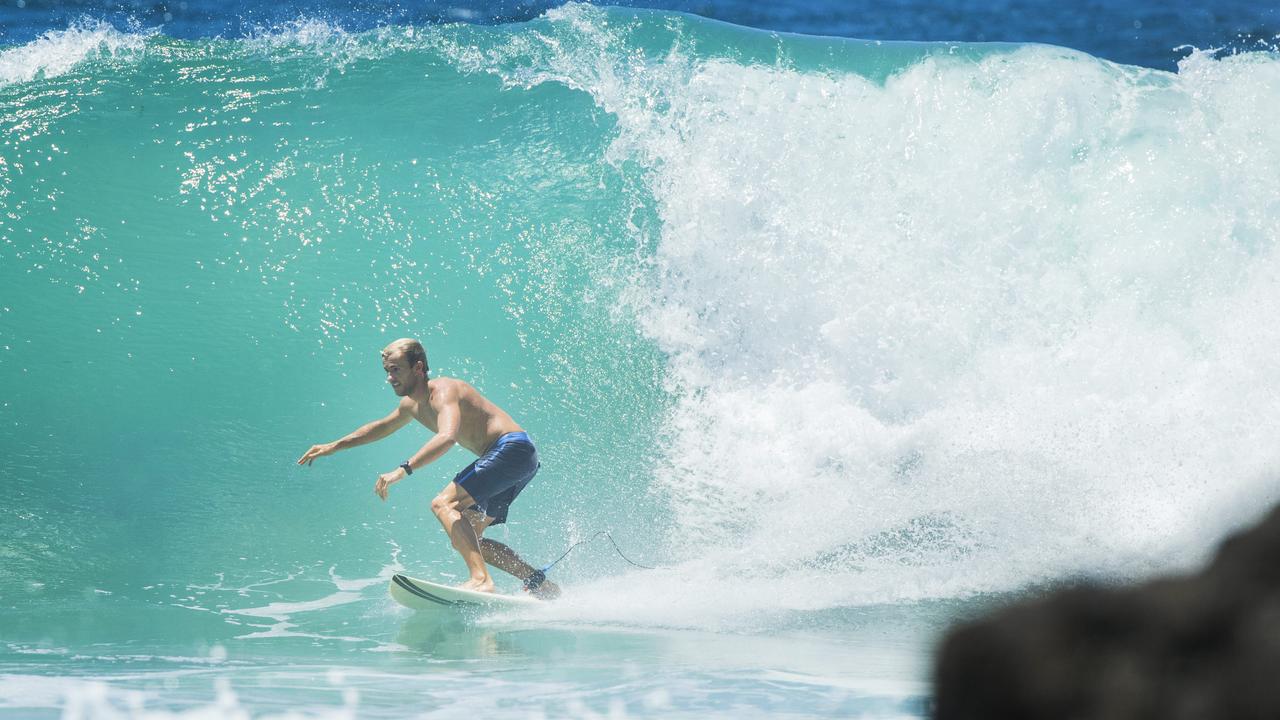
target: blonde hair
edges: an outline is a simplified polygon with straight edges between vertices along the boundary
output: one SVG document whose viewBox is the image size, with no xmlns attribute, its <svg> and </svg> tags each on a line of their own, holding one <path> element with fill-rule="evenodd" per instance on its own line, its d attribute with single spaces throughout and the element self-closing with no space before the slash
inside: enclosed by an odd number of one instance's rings
<svg viewBox="0 0 1280 720">
<path fill-rule="evenodd" d="M 394 341 L 384 348 L 381 353 L 383 360 L 387 359 L 394 355 L 401 355 L 408 361 L 411 369 L 420 361 L 424 364 L 424 376 L 430 371 L 425 350 L 419 341 L 409 338 L 403 338 Z"/>
</svg>

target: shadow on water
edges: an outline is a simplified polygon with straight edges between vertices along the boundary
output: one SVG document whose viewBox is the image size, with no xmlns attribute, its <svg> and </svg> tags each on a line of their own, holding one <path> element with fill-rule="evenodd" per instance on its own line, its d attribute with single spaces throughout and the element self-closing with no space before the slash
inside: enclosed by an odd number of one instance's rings
<svg viewBox="0 0 1280 720">
<path fill-rule="evenodd" d="M 929 693 L 928 676 L 933 641 L 954 618 L 968 616 L 993 602 L 989 599 L 834 609 L 773 618 L 766 628 L 744 633 L 581 622 L 535 610 L 512 613 L 460 612 L 452 607 L 410 614 L 390 604 L 356 602 L 299 612 L 296 607 L 270 611 L 288 617 L 226 627 L 208 650 L 181 646 L 179 627 L 170 628 L 165 643 L 147 642 L 126 652 L 114 645 L 112 657 L 84 657 L 80 651 L 95 638 L 83 637 L 68 645 L 48 668 L 61 677 L 42 685 L 28 678 L 8 689 L 13 707 L 58 707 L 57 696 L 92 696 L 88 681 L 107 687 L 103 706 L 124 707 L 133 693 L 163 689 L 145 697 L 146 707 L 184 710 L 231 702 L 258 711 L 314 712 L 345 705 L 368 717 L 390 717 L 408 707 L 434 707 L 443 712 L 462 712 L 478 701 L 483 712 L 508 713 L 540 707 L 548 716 L 582 716 L 620 711 L 629 715 L 771 717 L 925 716 Z M 464 684 L 469 690 L 465 698 L 456 692 Z"/>
<path fill-rule="evenodd" d="M 504 683 L 491 689 L 500 698 L 517 688 L 545 707 L 571 711 L 577 701 L 592 707 L 610 707 L 609 703 L 624 702 L 629 712 L 693 713 L 722 711 L 735 706 L 747 716 L 771 716 L 776 713 L 827 716 L 886 713 L 895 716 L 922 716 L 929 692 L 922 676 L 920 634 L 913 630 L 898 636 L 876 632 L 868 625 L 864 633 L 794 632 L 740 634 L 685 630 L 578 625 L 558 621 L 553 625 L 540 625 L 536 614 L 506 617 L 483 617 L 444 610 L 420 612 L 404 618 L 395 637 L 397 671 L 423 677 L 481 670 L 486 680 Z"/>
<path fill-rule="evenodd" d="M 890 689 L 894 695 L 913 696 L 925 694 L 929 660 L 934 642 L 956 616 L 965 617 L 981 611 L 990 601 L 983 600 L 961 603 L 918 603 L 913 605 L 853 608 L 780 620 L 769 631 L 731 632 L 573 623 L 560 618 L 550 622 L 536 613 L 507 616 L 488 616 L 445 610 L 420 612 L 404 617 L 394 640 L 396 645 L 419 662 L 450 664 L 484 661 L 488 666 L 540 667 L 540 673 L 570 677 L 576 682 L 621 675 L 625 677 L 740 678 L 773 677 L 810 685 L 878 693 Z"/>
<path fill-rule="evenodd" d="M 394 641 L 406 649 L 436 661 L 475 660 L 492 660 L 557 659 L 574 655 L 578 647 L 578 633 L 569 630 L 500 628 L 486 626 L 484 616 L 452 610 L 416 612 L 404 619 Z"/>
</svg>

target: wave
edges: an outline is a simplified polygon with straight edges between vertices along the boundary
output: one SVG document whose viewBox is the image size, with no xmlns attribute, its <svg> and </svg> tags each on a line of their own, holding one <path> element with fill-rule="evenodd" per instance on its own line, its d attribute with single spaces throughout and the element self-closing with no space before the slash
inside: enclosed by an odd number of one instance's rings
<svg viewBox="0 0 1280 720">
<path fill-rule="evenodd" d="M 122 31 L 101 20 L 81 19 L 64 30 L 51 30 L 32 42 L 0 50 L 0 85 L 59 77 L 84 62 L 96 60 L 115 59 L 123 60 L 136 55 L 145 46 L 146 40 L 155 32 Z"/>
<path fill-rule="evenodd" d="M 880 80 L 872 63 L 800 68 L 780 38 L 774 63 L 746 63 L 699 53 L 699 35 L 682 24 L 662 52 L 630 53 L 628 34 L 653 31 L 574 5 L 549 14 L 553 36 L 524 35 L 487 59 L 460 56 L 512 84 L 561 83 L 588 93 L 619 126 L 606 157 L 643 165 L 661 222 L 639 315 L 645 331 L 669 357 L 667 385 L 678 398 L 667 422 L 653 488 L 669 501 L 671 553 L 687 564 L 675 584 L 697 583 L 697 605 L 736 606 L 745 597 L 840 605 L 999 592 L 1077 574 L 1129 577 L 1192 563 L 1259 507 L 1275 500 L 1276 456 L 1263 448 L 1280 423 L 1280 405 L 1254 390 L 1277 379 L 1277 336 L 1264 314 L 1275 301 L 1280 207 L 1274 196 L 1280 136 L 1266 118 L 1280 106 L 1280 63 L 1268 52 L 1221 57 L 1193 51 L 1173 74 L 1116 65 L 1057 47 L 925 48 Z"/>
<path fill-rule="evenodd" d="M 618 583 L 609 570 L 575 569 L 584 597 L 611 596 L 612 604 L 564 604 L 568 618 L 706 626 L 776 610 L 811 610 L 997 593 L 1080 574 L 1128 577 L 1189 565 L 1264 504 L 1274 502 L 1280 405 L 1265 389 L 1280 380 L 1280 335 L 1266 313 L 1277 303 L 1280 64 L 1274 54 L 1190 52 L 1175 74 L 1118 65 L 1056 46 L 877 43 L 763 33 L 683 15 L 567 5 L 531 22 L 501 26 L 385 27 L 359 34 L 309 19 L 244 40 L 195 43 L 99 28 L 56 33 L 2 54 L 6 128 L 17 127 L 42 81 L 72 73 L 94 77 L 93 60 L 145 49 L 149 72 L 117 77 L 94 104 L 117 109 L 110 131 L 78 121 L 99 109 L 59 110 L 0 167 L 9 212 L 58 242 L 38 243 L 6 225 L 5 278 L 70 318 L 86 293 L 114 316 L 73 332 L 108 331 L 113 370 L 190 319 L 155 307 L 165 297 L 212 314 L 187 363 L 153 368 L 175 374 L 262 348 L 345 375 L 383 334 L 427 333 L 453 356 L 441 366 L 499 392 L 545 429 L 546 486 L 526 507 L 540 528 L 532 548 L 546 555 L 604 524 L 622 528 L 669 569 Z M 95 157 L 142 189 L 120 201 L 59 179 L 57 158 Z M 248 381 L 241 371 L 203 374 L 213 434 L 274 422 L 268 409 L 246 420 L 217 396 Z M 373 407 L 354 380 L 338 389 L 343 406 L 296 419 L 318 437 Z M 339 524 L 344 488 L 317 493 L 316 522 Z M 282 522 L 280 554 L 314 552 L 306 532 Z M 94 153 L 106 137 L 138 137 L 127 162 Z M 281 447 L 242 448 L 244 478 Z M 46 331 L 30 324 L 0 336 L 10 347 Z M 266 524 L 279 510 L 239 508 Z M 184 242 L 160 242 L 176 226 L 192 233 Z M 13 165 L 48 156 L 48 172 Z M 11 351 L 0 370 L 33 363 Z M 220 493 L 250 482 L 220 475 Z M 57 156 L 40 146 L 59 132 Z"/>
</svg>

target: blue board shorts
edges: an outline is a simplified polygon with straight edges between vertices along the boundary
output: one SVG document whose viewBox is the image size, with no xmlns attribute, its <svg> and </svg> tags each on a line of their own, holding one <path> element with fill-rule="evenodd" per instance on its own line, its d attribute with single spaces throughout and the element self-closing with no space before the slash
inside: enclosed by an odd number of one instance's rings
<svg viewBox="0 0 1280 720">
<path fill-rule="evenodd" d="M 491 525 L 503 524 L 506 520 L 509 506 L 534 477 L 540 466 L 537 450 L 525 432 L 512 432 L 502 436 L 496 441 L 476 460 L 456 475 L 453 481 L 467 492 L 476 502 L 468 509 L 474 509 L 493 519 Z"/>
</svg>

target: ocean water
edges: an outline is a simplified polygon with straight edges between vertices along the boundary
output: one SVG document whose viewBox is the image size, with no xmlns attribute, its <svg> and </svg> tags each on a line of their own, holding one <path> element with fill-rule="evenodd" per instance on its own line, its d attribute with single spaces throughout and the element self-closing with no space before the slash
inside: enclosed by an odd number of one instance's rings
<svg viewBox="0 0 1280 720">
<path fill-rule="evenodd" d="M 951 622 L 1072 577 L 1130 580 L 1195 567 L 1221 538 L 1279 500 L 1280 329 L 1270 317 L 1280 299 L 1280 60 L 1272 49 L 1185 50 L 1173 70 L 1125 65 L 1054 44 L 861 41 L 756 30 L 672 11 L 568 4 L 516 22 L 377 25 L 363 30 L 307 16 L 242 35 L 184 37 L 87 18 L 0 49 L 0 684 L 0 714 L 18 717 L 922 717 L 928 713 L 930 647 Z M 461 580 L 464 570 L 429 512 L 429 500 L 470 458 L 460 449 L 376 499 L 372 483 L 428 439 L 422 427 L 298 468 L 299 455 L 391 409 L 377 350 L 405 334 L 425 341 L 434 371 L 467 379 L 512 413 L 538 441 L 544 469 L 494 535 L 539 564 L 606 529 L 639 570 L 601 539 L 580 546 L 553 570 L 565 598 L 527 612 L 412 615 L 385 594 L 392 573 Z"/>
<path fill-rule="evenodd" d="M 1280 6 L 1256 0 L 1220 0 L 1171 3 L 1160 0 L 1080 0 L 1067 4 L 1045 0 L 897 0 L 887 3 L 864 0 L 775 0 L 765 3 L 748 0 L 618 0 L 611 5 L 684 12 L 754 28 L 793 33 L 882 40 L 969 42 L 1045 42 L 1069 47 L 1117 62 L 1173 71 L 1188 47 L 1207 49 L 1256 50 L 1272 46 L 1280 35 Z M 85 16 L 106 20 L 120 27 L 158 27 L 168 36 L 192 39 L 251 35 L 301 18 L 325 20 L 353 32 L 385 25 L 418 25 L 454 22 L 497 24 L 530 20 L 563 3 L 552 0 L 418 0 L 407 4 L 394 0 L 279 0 L 269 3 L 244 0 L 11 0 L 0 5 L 0 42 L 30 42 L 51 28 L 62 29 Z"/>
</svg>

